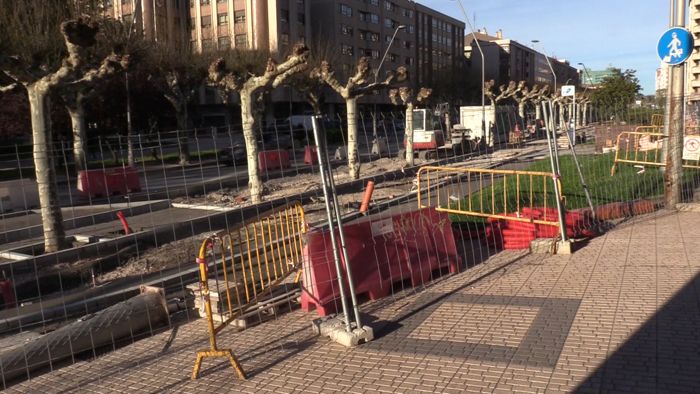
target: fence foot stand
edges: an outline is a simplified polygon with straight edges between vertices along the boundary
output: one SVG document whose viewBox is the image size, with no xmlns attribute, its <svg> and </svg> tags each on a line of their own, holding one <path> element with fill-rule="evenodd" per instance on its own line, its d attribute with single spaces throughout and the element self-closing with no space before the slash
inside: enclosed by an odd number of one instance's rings
<svg viewBox="0 0 700 394">
<path fill-rule="evenodd" d="M 221 349 L 219 350 L 206 350 L 198 351 L 192 374 L 192 380 L 196 380 L 198 377 L 202 362 L 205 357 L 223 357 L 228 358 L 238 378 L 242 380 L 246 380 L 246 375 L 244 371 L 239 363 L 233 354 L 232 349 Z"/>
<path fill-rule="evenodd" d="M 346 329 L 346 325 L 342 315 L 332 315 L 317 319 L 312 322 L 312 328 L 315 333 L 322 336 L 327 336 L 333 341 L 347 347 L 354 347 L 370 341 L 374 339 L 373 329 L 367 325 L 360 328 L 356 327 L 355 323 L 351 324 L 352 329 L 349 333 Z"/>
<path fill-rule="evenodd" d="M 561 240 L 557 242 L 556 247 L 556 254 L 563 255 L 569 255 L 573 253 L 573 241 L 569 240 L 565 241 Z"/>
</svg>

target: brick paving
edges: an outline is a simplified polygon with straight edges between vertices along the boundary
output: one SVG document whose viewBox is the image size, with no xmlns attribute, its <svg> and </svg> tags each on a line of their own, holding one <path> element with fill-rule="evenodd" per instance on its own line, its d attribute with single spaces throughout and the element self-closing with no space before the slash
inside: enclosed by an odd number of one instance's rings
<svg viewBox="0 0 700 394">
<path fill-rule="evenodd" d="M 563 392 L 700 392 L 700 257 L 700 213 L 668 213 L 662 212 L 621 226 L 594 240 L 571 256 L 530 255 L 522 252 L 503 252 L 458 275 L 444 277 L 417 291 L 406 291 L 362 306 L 363 313 L 377 330 L 378 339 L 350 350 L 310 333 L 310 315 L 298 310 L 242 332 L 225 329 L 219 337 L 220 346 L 233 348 L 250 378 L 245 381 L 236 380 L 230 366 L 220 359 L 205 360 L 199 380 L 189 380 L 196 349 L 207 347 L 203 320 L 187 323 L 88 361 L 67 366 L 11 387 L 8 392 L 273 392 L 277 393 L 312 392 L 443 392 L 447 393 L 480 392 L 506 393 Z"/>
</svg>

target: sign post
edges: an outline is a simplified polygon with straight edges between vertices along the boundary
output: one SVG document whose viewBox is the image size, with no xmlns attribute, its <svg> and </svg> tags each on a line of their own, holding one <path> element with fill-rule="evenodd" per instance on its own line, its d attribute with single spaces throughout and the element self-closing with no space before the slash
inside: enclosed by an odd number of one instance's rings
<svg viewBox="0 0 700 394">
<path fill-rule="evenodd" d="M 671 75 L 668 92 L 670 99 L 670 104 L 667 109 L 669 122 L 668 123 L 668 143 L 664 144 L 665 160 L 664 182 L 665 188 L 664 199 L 667 209 L 674 209 L 681 200 L 682 190 L 682 167 L 684 139 L 684 97 L 685 93 L 684 72 L 684 63 L 692 54 L 694 42 L 692 34 L 685 27 L 685 1 L 677 1 L 675 16 L 676 27 L 672 27 L 662 34 L 657 43 L 657 53 L 661 61 L 671 66 Z"/>
</svg>

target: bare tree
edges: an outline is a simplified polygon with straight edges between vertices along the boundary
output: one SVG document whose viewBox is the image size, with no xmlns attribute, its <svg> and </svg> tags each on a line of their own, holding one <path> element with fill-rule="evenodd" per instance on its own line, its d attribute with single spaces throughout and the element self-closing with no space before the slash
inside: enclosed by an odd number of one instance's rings
<svg viewBox="0 0 700 394">
<path fill-rule="evenodd" d="M 358 61 L 354 75 L 350 76 L 344 86 L 336 78 L 329 61 L 323 61 L 320 67 L 312 73 L 319 78 L 341 96 L 345 102 L 346 106 L 347 126 L 347 147 L 349 172 L 352 179 L 359 179 L 360 173 L 360 165 L 358 145 L 357 114 L 357 99 L 367 94 L 373 93 L 390 87 L 394 83 L 398 83 L 406 81 L 408 77 L 408 71 L 406 67 L 401 66 L 394 71 L 389 71 L 384 81 L 378 82 L 369 82 L 370 74 L 369 59 L 365 57 L 361 57 Z"/>
<path fill-rule="evenodd" d="M 413 89 L 408 87 L 402 87 L 398 89 L 389 89 L 389 97 L 394 105 L 400 105 L 399 99 L 406 106 L 405 119 L 405 130 L 406 152 L 405 159 L 408 165 L 412 166 L 414 163 L 414 155 L 413 142 L 414 138 L 413 119 L 413 111 L 416 105 L 421 103 L 428 99 L 432 93 L 432 89 L 426 88 L 420 88 L 418 94 L 414 94 Z"/>
<path fill-rule="evenodd" d="M 249 181 L 249 190 L 252 201 L 256 203 L 261 201 L 263 189 L 262 182 L 258 170 L 258 150 L 255 136 L 256 120 L 254 113 L 254 102 L 258 94 L 267 89 L 273 89 L 279 86 L 287 79 L 293 75 L 302 71 L 307 67 L 308 49 L 304 44 L 297 44 L 283 63 L 278 64 L 270 57 L 267 62 L 264 72 L 260 75 L 228 69 L 226 61 L 222 58 L 217 59 L 210 65 L 208 74 L 209 80 L 214 86 L 218 87 L 223 94 L 227 96 L 234 92 L 238 92 L 240 96 L 241 117 L 243 125 L 243 131 L 247 152 L 247 158 Z M 238 51 L 233 61 L 241 55 Z"/>
<path fill-rule="evenodd" d="M 523 119 L 525 119 L 525 110 L 527 103 L 532 101 L 536 97 L 540 94 L 540 87 L 536 84 L 531 88 L 525 86 L 520 90 L 519 94 L 514 95 L 513 97 L 518 104 L 518 110 L 519 116 Z M 525 81 L 521 81 L 521 85 L 525 83 Z"/>
<path fill-rule="evenodd" d="M 198 90 L 207 79 L 207 60 L 202 54 L 194 54 L 186 47 L 178 47 L 160 44 L 153 49 L 152 63 L 149 67 L 150 74 L 148 78 L 152 84 L 163 96 L 172 107 L 175 113 L 178 131 L 179 164 L 189 164 L 190 158 L 188 131 L 191 127 L 190 110 L 190 105 Z"/>
<path fill-rule="evenodd" d="M 497 105 L 504 100 L 514 97 L 525 86 L 523 82 L 516 84 L 516 81 L 510 81 L 508 85 L 500 85 L 499 88 L 498 94 L 492 90 L 495 85 L 495 80 L 491 80 L 484 83 L 484 95 L 489 99 L 492 109 L 488 126 L 489 131 L 496 123 Z M 491 138 L 491 142 L 486 141 L 484 142 L 490 145 L 493 141 L 493 135 Z"/>
<path fill-rule="evenodd" d="M 549 85 L 544 85 L 537 93 L 532 96 L 530 100 L 534 105 L 536 110 L 535 115 L 536 120 L 542 119 L 542 112 L 541 103 L 547 99 L 549 91 Z"/>
<path fill-rule="evenodd" d="M 51 164 L 53 139 L 49 110 L 51 92 L 59 92 L 67 87 L 95 81 L 99 76 L 118 68 L 126 61 L 126 57 L 116 54 L 107 55 L 96 67 L 89 60 L 88 49 L 95 44 L 98 28 L 96 24 L 83 19 L 64 20 L 72 14 L 69 6 L 58 0 L 15 2 L 3 1 L 0 11 L 0 36 L 4 37 L 0 55 L 0 70 L 14 81 L 26 89 L 30 105 L 33 145 L 33 155 L 41 208 L 45 252 L 52 252 L 60 249 L 66 245 L 62 217 L 55 179 L 55 170 Z"/>
</svg>

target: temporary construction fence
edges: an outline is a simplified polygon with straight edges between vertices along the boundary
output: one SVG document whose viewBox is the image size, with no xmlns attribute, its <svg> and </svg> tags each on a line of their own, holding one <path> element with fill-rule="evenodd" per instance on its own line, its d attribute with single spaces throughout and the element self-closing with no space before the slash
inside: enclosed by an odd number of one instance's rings
<svg viewBox="0 0 700 394">
<path fill-rule="evenodd" d="M 197 379 L 204 357 L 227 357 L 238 377 L 244 380 L 246 375 L 230 349 L 218 349 L 216 337 L 221 330 L 235 319 L 243 319 L 251 315 L 267 314 L 281 303 L 288 303 L 300 293 L 293 289 L 301 276 L 302 238 L 306 231 L 303 207 L 297 202 L 258 217 L 253 221 L 208 237 L 201 243 L 196 261 L 199 266 L 199 308 L 207 323 L 210 349 L 198 351 L 191 378 Z M 295 273 L 293 280 L 287 280 Z M 282 287 L 282 294 L 276 293 Z"/>
<path fill-rule="evenodd" d="M 659 126 L 641 126 L 636 128 L 634 132 L 625 131 L 618 135 L 615 147 L 615 157 L 613 165 L 611 169 L 611 175 L 614 177 L 618 164 L 623 163 L 643 168 L 644 166 L 659 167 L 664 167 L 666 164 L 664 157 L 664 142 L 668 136 L 660 132 Z M 685 135 L 684 140 L 683 153 L 682 157 L 683 161 L 682 166 L 687 169 L 700 169 L 700 135 Z"/>
</svg>

